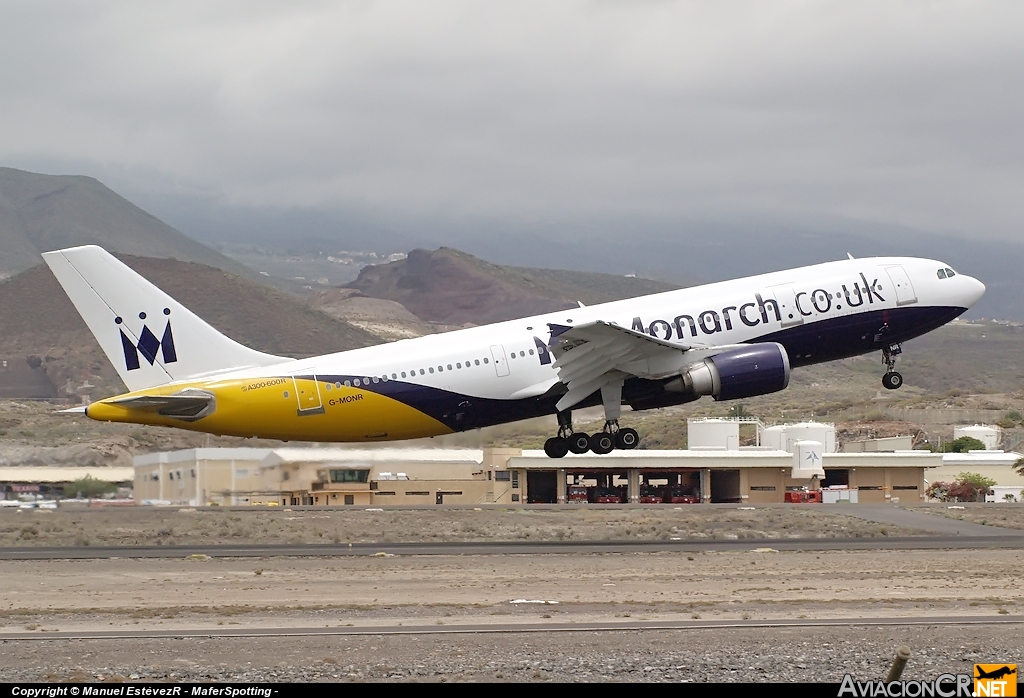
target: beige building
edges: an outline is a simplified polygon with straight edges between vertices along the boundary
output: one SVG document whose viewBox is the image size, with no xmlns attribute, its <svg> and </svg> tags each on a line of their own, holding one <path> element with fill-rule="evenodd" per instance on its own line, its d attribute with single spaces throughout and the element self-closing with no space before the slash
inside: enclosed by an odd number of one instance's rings
<svg viewBox="0 0 1024 698">
<path fill-rule="evenodd" d="M 943 453 L 941 466 L 926 471 L 926 478 L 929 483 L 955 481 L 962 472 L 976 473 L 994 480 L 998 486 L 1024 488 L 1024 476 L 1014 469 L 1015 462 L 1022 457 L 1020 453 L 995 450 L 979 450 L 966 453 Z"/>
<path fill-rule="evenodd" d="M 758 504 L 784 502 L 788 493 L 828 489 L 834 499 L 872 503 L 921 501 L 925 489 L 924 470 L 941 466 L 943 455 L 920 451 L 888 453 L 821 453 L 818 442 L 796 442 L 796 452 L 751 448 L 730 450 L 618 451 L 602 456 L 586 454 L 552 460 L 541 451 L 493 450 L 302 448 L 258 449 L 194 449 L 136 457 L 135 495 L 138 502 L 198 505 L 373 506 L 393 505 L 570 503 L 666 503 L 729 502 Z M 808 446 L 820 453 L 810 470 L 804 461 Z"/>
<path fill-rule="evenodd" d="M 542 451 L 527 451 L 508 459 L 507 466 L 513 478 L 523 483 L 523 499 L 529 503 L 595 502 L 595 496 L 626 503 L 685 502 L 766 504 L 786 502 L 786 493 L 830 488 L 857 492 L 852 499 L 861 503 L 913 502 L 923 500 L 925 487 L 924 470 L 941 464 L 941 455 L 923 451 L 891 453 L 825 453 L 820 456 L 823 476 L 811 477 L 799 469 L 799 455 L 785 451 L 753 449 L 725 451 L 615 451 L 608 456 L 570 455 L 557 461 L 546 458 Z"/>
<path fill-rule="evenodd" d="M 151 454 L 135 457 L 135 497 L 137 502 L 197 505 L 299 505 L 330 506 L 341 505 L 518 503 L 519 495 L 503 462 L 516 450 L 490 449 L 486 450 L 302 448 L 259 449 L 202 448 Z"/>
</svg>

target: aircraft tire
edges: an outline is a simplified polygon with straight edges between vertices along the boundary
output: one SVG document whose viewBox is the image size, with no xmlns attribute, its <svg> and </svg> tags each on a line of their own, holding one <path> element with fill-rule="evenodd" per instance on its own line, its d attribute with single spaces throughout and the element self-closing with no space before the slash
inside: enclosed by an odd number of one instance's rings
<svg viewBox="0 0 1024 698">
<path fill-rule="evenodd" d="M 636 448 L 639 442 L 639 436 L 637 431 L 631 428 L 626 428 L 618 431 L 615 437 L 615 447 L 624 450 L 628 450 Z"/>
<path fill-rule="evenodd" d="M 568 453 L 569 447 L 569 443 L 567 439 L 556 437 L 547 439 L 544 445 L 544 451 L 549 458 L 562 458 Z"/>
<path fill-rule="evenodd" d="M 615 444 L 615 440 L 611 434 L 604 432 L 599 432 L 590 436 L 589 442 L 591 451 L 596 454 L 603 455 L 610 453 L 614 448 Z"/>
<path fill-rule="evenodd" d="M 903 379 L 900 373 L 894 371 L 884 374 L 882 381 L 883 386 L 887 389 L 892 390 L 900 388 L 903 384 Z"/>
<path fill-rule="evenodd" d="M 576 432 L 569 436 L 567 440 L 569 451 L 575 454 L 582 454 L 587 452 L 590 448 L 591 443 L 590 438 L 586 433 L 580 432 Z"/>
</svg>

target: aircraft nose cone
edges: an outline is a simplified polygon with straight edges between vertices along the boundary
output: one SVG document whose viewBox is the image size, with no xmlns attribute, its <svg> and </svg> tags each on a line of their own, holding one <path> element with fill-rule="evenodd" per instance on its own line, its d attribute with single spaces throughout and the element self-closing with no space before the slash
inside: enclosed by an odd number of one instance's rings
<svg viewBox="0 0 1024 698">
<path fill-rule="evenodd" d="M 966 307 L 972 307 L 984 295 L 986 288 L 982 282 L 972 277 L 965 277 L 965 285 L 964 298 Z"/>
</svg>

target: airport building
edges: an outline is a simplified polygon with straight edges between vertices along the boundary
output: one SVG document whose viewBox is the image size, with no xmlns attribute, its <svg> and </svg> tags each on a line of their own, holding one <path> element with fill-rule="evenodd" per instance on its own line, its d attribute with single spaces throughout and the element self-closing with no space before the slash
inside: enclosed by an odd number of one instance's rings
<svg viewBox="0 0 1024 698">
<path fill-rule="evenodd" d="M 839 452 L 832 424 L 809 423 L 765 428 L 752 420 L 690 420 L 688 427 L 692 449 L 671 451 L 619 450 L 607 455 L 579 454 L 551 460 L 540 450 L 498 449 L 311 448 L 241 449 L 202 448 L 140 456 L 135 459 L 135 498 L 139 502 L 198 505 L 365 506 L 449 504 L 508 504 L 639 503 L 643 504 L 828 502 L 873 503 L 922 501 L 928 483 L 943 466 L 945 455 L 912 450 L 884 451 L 885 444 L 860 443 L 854 452 Z M 740 428 L 748 429 L 744 440 L 757 445 L 739 447 Z"/>
<path fill-rule="evenodd" d="M 133 480 L 134 473 L 132 468 L 124 467 L 66 467 L 44 466 L 2 466 L 0 470 L 0 500 L 15 500 L 29 496 L 48 498 L 61 497 L 72 498 L 78 494 L 67 489 L 69 484 L 88 476 L 97 480 L 123 486 L 129 485 Z"/>
</svg>

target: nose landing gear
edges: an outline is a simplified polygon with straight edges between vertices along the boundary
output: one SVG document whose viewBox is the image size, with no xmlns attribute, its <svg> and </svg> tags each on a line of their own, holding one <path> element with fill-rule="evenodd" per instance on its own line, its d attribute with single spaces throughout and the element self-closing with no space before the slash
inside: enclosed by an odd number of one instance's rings
<svg viewBox="0 0 1024 698">
<path fill-rule="evenodd" d="M 899 343 L 889 345 L 889 346 L 883 349 L 883 360 L 887 367 L 887 372 L 883 375 L 882 382 L 883 386 L 887 389 L 892 390 L 900 388 L 903 384 L 903 378 L 901 374 L 895 371 L 896 357 L 902 353 L 902 349 Z"/>
</svg>

